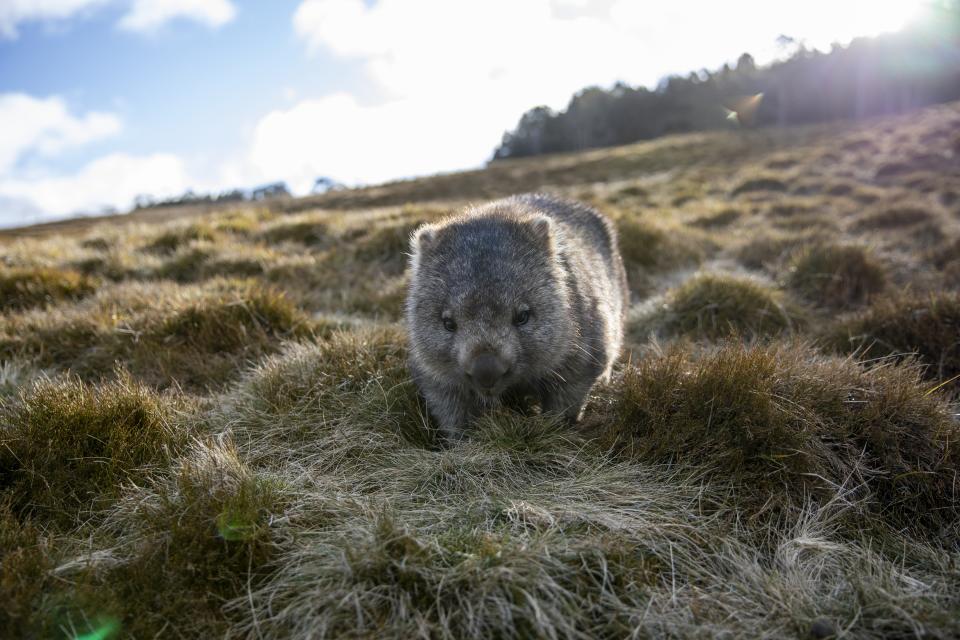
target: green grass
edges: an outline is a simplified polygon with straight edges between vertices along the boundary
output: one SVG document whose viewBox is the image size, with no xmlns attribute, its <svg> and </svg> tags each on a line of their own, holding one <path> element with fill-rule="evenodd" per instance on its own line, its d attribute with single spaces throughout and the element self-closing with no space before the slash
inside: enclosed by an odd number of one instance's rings
<svg viewBox="0 0 960 640">
<path fill-rule="evenodd" d="M 455 638 L 951 638 L 960 636 L 957 380 L 960 221 L 951 166 L 930 161 L 954 153 L 960 105 L 947 105 L 900 117 L 793 129 L 720 131 L 662 138 L 624 147 L 492 163 L 487 168 L 250 207 L 134 213 L 121 223 L 83 219 L 27 231 L 3 231 L 0 310 L 0 637 Z M 497 409 L 482 417 L 466 440 L 452 445 L 439 435 L 409 374 L 402 316 L 409 234 L 417 225 L 486 198 L 539 189 L 595 204 L 617 224 L 631 292 L 628 346 L 610 381 L 593 389 L 581 424 L 567 425 L 533 407 Z"/>
</svg>

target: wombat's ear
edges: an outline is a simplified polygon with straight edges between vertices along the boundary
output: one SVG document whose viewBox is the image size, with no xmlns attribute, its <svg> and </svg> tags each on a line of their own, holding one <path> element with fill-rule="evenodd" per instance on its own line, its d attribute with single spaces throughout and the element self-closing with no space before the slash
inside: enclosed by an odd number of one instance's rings
<svg viewBox="0 0 960 640">
<path fill-rule="evenodd" d="M 436 226 L 428 224 L 424 224 L 417 229 L 411 236 L 410 247 L 412 253 L 416 254 L 428 250 L 435 239 L 437 230 Z"/>
<path fill-rule="evenodd" d="M 546 245 L 551 245 L 553 240 L 553 222 L 548 216 L 538 215 L 531 220 L 529 224 L 535 235 L 539 239 Z"/>
</svg>

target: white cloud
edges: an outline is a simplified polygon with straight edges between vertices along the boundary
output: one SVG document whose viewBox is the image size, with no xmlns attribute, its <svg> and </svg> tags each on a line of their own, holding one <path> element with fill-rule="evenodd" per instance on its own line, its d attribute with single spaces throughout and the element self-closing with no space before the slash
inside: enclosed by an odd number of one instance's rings
<svg viewBox="0 0 960 640">
<path fill-rule="evenodd" d="M 263 117 L 255 128 L 249 158 L 254 180 L 286 180 L 296 193 L 307 191 L 317 176 L 329 176 L 348 183 L 379 182 L 395 178 L 436 172 L 438 168 L 467 167 L 482 161 L 501 132 L 497 122 L 508 114 L 495 115 L 492 121 L 477 118 L 479 110 L 494 111 L 493 105 L 476 105 L 453 111 L 434 111 L 426 109 L 421 101 L 412 99 L 395 100 L 381 105 L 363 107 L 353 97 L 341 93 L 314 100 L 304 100 L 286 110 L 276 110 Z"/>
<path fill-rule="evenodd" d="M 87 9 L 104 4 L 110 0 L 1 0 L 0 5 L 0 38 L 17 38 L 17 27 L 20 23 L 34 21 L 62 20 L 73 16 Z"/>
<path fill-rule="evenodd" d="M 39 216 L 49 218 L 75 213 L 94 213 L 108 206 L 120 209 L 129 208 L 137 195 L 150 194 L 160 198 L 176 195 L 185 191 L 190 184 L 183 163 L 177 156 L 169 154 L 156 154 L 145 156 L 135 156 L 122 153 L 113 153 L 90 162 L 74 174 L 42 177 L 14 177 L 0 178 L 0 202 L 19 203 L 19 207 L 0 207 L 0 226 L 23 224 L 36 221 Z M 22 218 L 30 211 L 34 212 L 33 219 Z"/>
<path fill-rule="evenodd" d="M 131 9 L 119 22 L 120 27 L 127 30 L 141 32 L 153 32 L 171 20 L 181 18 L 193 20 L 215 28 L 219 27 L 234 19 L 237 10 L 230 0 L 134 0 Z"/>
<path fill-rule="evenodd" d="M 169 154 L 138 156 L 121 153 L 113 153 L 90 161 L 75 172 L 65 174 L 51 171 L 45 161 L 63 152 L 116 135 L 123 128 L 120 119 L 115 114 L 95 112 L 72 114 L 61 97 L 39 98 L 20 93 L 0 94 L 0 122 L 10 125 L 0 127 L 0 226 L 23 224 L 74 213 L 94 213 L 106 207 L 127 209 L 138 194 L 166 197 L 181 193 L 190 185 L 183 162 L 176 156 Z"/>
<path fill-rule="evenodd" d="M 91 112 L 81 115 L 71 115 L 61 97 L 36 98 L 22 93 L 0 94 L 0 122 L 6 123 L 0 130 L 0 176 L 13 169 L 21 157 L 32 152 L 47 156 L 52 156 L 66 149 L 79 146 L 115 135 L 122 129 L 122 123 L 117 116 L 109 113 Z"/>
<path fill-rule="evenodd" d="M 180 18 L 192 20 L 217 28 L 231 21 L 236 15 L 236 8 L 231 0 L 0 0 L 0 39 L 12 39 L 17 37 L 19 24 L 30 22 L 62 21 L 109 4 L 125 4 L 131 6 L 118 23 L 121 28 L 137 32 L 152 32 L 172 20 Z"/>
</svg>

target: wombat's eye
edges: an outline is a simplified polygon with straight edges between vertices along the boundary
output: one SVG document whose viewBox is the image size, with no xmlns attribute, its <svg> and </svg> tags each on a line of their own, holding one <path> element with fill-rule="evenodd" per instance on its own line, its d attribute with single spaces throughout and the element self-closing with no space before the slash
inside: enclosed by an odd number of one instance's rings
<svg viewBox="0 0 960 640">
<path fill-rule="evenodd" d="M 519 311 L 515 313 L 513 320 L 514 325 L 518 326 L 525 325 L 529 321 L 530 315 L 530 311 L 525 309 Z"/>
<path fill-rule="evenodd" d="M 442 320 L 445 330 L 449 332 L 454 332 L 457 328 L 457 324 L 453 319 L 449 318 L 443 318 Z"/>
</svg>

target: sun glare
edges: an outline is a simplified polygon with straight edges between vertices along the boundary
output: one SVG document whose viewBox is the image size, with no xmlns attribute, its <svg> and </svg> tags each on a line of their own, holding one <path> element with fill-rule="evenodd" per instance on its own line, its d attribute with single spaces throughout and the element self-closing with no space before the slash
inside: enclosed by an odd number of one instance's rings
<svg viewBox="0 0 960 640">
<path fill-rule="evenodd" d="M 835 13 L 829 27 L 833 31 L 842 30 L 846 39 L 861 36 L 874 36 L 879 34 L 898 30 L 907 24 L 919 11 L 924 0 L 843 0 L 835 3 L 834 9 Z"/>
</svg>

